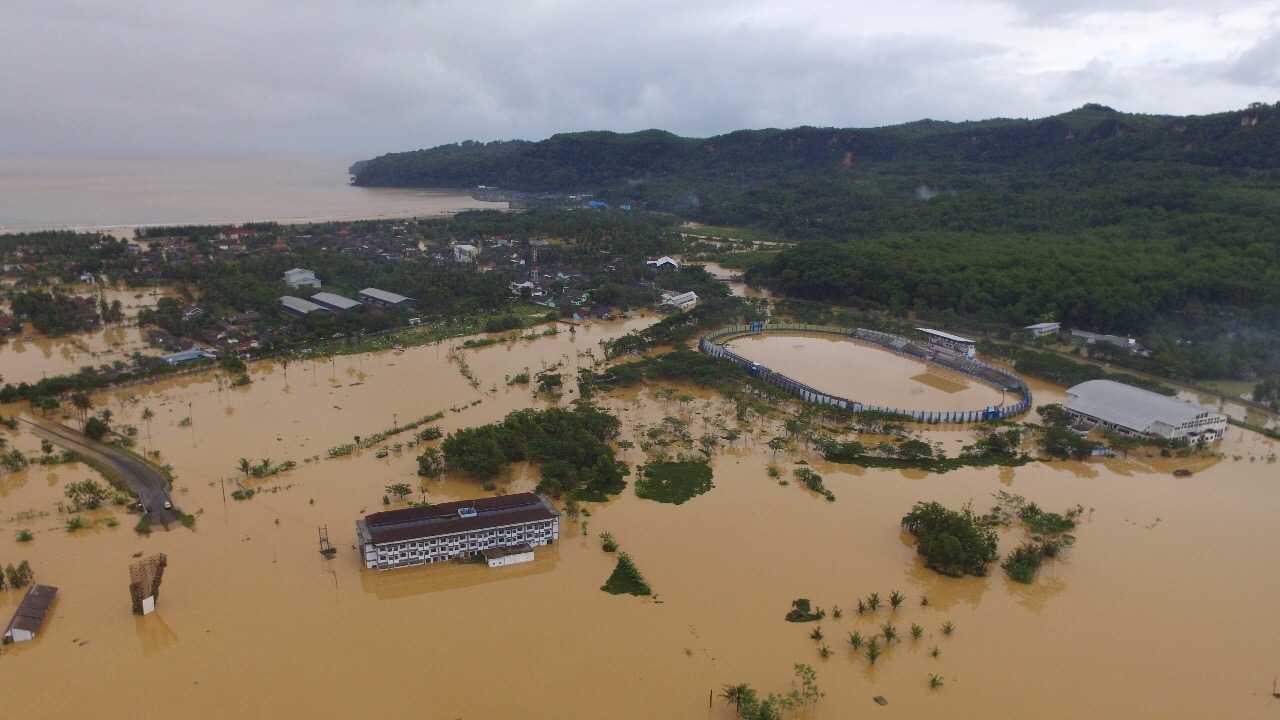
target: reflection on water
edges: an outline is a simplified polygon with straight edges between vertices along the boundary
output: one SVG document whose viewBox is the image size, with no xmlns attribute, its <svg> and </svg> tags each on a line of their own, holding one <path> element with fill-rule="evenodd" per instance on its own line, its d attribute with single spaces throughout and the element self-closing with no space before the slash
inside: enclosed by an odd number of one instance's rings
<svg viewBox="0 0 1280 720">
<path fill-rule="evenodd" d="M 134 616 L 136 632 L 144 655 L 149 656 L 154 656 L 177 645 L 179 641 L 178 635 L 168 626 L 160 612 L 154 612 L 144 616 Z"/>
<path fill-rule="evenodd" d="M 381 600 L 401 599 L 426 594 L 466 588 L 484 584 L 505 582 L 549 572 L 560 563 L 560 543 L 535 548 L 535 559 L 530 562 L 490 569 L 486 564 L 445 562 L 405 568 L 389 571 L 361 568 L 360 573 L 361 584 L 365 593 L 374 595 Z"/>
</svg>

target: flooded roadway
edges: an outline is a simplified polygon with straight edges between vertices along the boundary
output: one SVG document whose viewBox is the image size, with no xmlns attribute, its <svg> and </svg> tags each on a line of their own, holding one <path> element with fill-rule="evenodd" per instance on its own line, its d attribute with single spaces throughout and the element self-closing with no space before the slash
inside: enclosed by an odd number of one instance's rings
<svg viewBox="0 0 1280 720">
<path fill-rule="evenodd" d="M 1280 610 L 1280 569 L 1273 560 L 1277 444 L 1231 428 L 1220 448 L 1226 457 L 1179 460 L 1152 457 L 962 470 L 936 475 L 838 466 L 807 458 L 838 499 L 829 504 L 797 484 L 780 485 L 765 474 L 778 423 L 762 423 L 716 456 L 714 490 L 679 507 L 640 500 L 629 490 L 579 521 L 565 520 L 560 545 L 538 551 L 537 562 L 508 568 L 423 567 L 383 573 L 363 569 L 354 546 L 354 520 L 381 507 L 387 484 L 416 481 L 415 448 L 325 460 L 326 449 L 441 410 L 444 431 L 490 422 L 533 402 L 527 387 L 506 385 L 506 377 L 561 361 L 569 373 L 592 359 L 578 355 L 644 321 L 585 324 L 576 334 L 464 352 L 474 388 L 444 345 L 316 362 L 252 365 L 253 385 L 229 390 L 212 376 L 183 378 L 94 397 L 137 428 L 140 449 L 156 449 L 176 473 L 175 501 L 200 516 L 196 528 L 136 537 L 130 517 L 68 536 L 55 506 L 65 483 L 92 474 L 74 463 L 0 476 L 0 535 L 31 528 L 33 543 L 0 542 L 0 563 L 29 559 L 39 581 L 60 587 L 59 599 L 38 641 L 5 648 L 0 656 L 0 691 L 13 715 L 120 717 L 137 715 L 140 694 L 148 707 L 181 707 L 187 716 L 327 717 L 357 715 L 487 718 L 732 718 L 733 710 L 707 693 L 743 681 L 763 692 L 787 690 L 794 662 L 812 663 L 825 696 L 808 717 L 843 718 L 873 712 L 885 718 L 1271 717 L 1280 711 L 1268 693 L 1280 663 L 1273 625 Z M 989 578 L 950 580 L 923 569 L 897 522 L 918 499 L 985 508 L 998 489 L 1018 493 L 1049 509 L 1085 506 L 1078 545 L 1028 587 L 1009 582 L 997 567 Z M 858 597 L 896 590 L 910 599 L 893 620 L 901 631 L 914 621 L 927 628 L 924 641 L 898 643 L 872 668 L 849 651 L 848 631 L 870 632 L 892 616 L 882 608 L 875 619 L 852 612 Z M 733 411 L 695 388 L 693 403 L 662 402 L 651 386 L 604 400 L 623 417 L 627 434 L 676 413 L 698 428 Z M 130 614 L 127 567 L 135 550 L 169 554 L 158 612 L 142 619 Z M 595 537 L 606 530 L 615 535 L 658 593 L 656 601 L 599 592 L 614 563 Z M 822 660 L 806 626 L 781 621 L 797 596 L 846 613 L 820 623 L 834 655 Z M 232 501 L 240 458 L 297 461 L 297 470 L 245 484 L 263 490 L 248 501 Z M 475 482 L 453 478 L 426 484 L 428 500 L 441 501 L 484 495 Z M 532 489 L 537 473 L 517 466 L 498 485 L 508 491 Z M 340 553 L 330 562 L 316 552 L 319 527 L 326 527 Z M 928 433 L 954 453 L 971 435 L 952 430 Z M 37 438 L 0 429 L 13 446 L 38 455 Z M 1063 400 L 1062 390 L 1034 383 L 1037 401 Z M 18 593 L 0 593 L 0 606 L 16 606 Z M 944 688 L 929 690 L 928 674 L 945 677 Z M 958 628 L 951 638 L 937 630 L 946 619 Z M 788 476 L 801 455 L 778 461 Z M 1173 478 L 1172 468 L 1194 468 L 1191 478 Z M 620 453 L 635 464 L 643 455 L 634 447 Z M 149 425 L 139 419 L 144 407 L 157 414 Z M 14 521 L 26 509 L 50 514 Z M 1002 552 L 1019 542 L 1007 533 Z"/>
</svg>

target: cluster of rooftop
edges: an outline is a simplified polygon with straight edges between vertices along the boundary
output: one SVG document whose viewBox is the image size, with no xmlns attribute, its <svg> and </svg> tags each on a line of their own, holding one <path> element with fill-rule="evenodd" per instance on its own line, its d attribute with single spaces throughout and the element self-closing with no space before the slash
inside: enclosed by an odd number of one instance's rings
<svg viewBox="0 0 1280 720">
<path fill-rule="evenodd" d="M 559 538 L 559 513 L 546 498 L 533 493 L 517 494 L 375 513 L 357 521 L 356 528 L 366 567 L 384 570 L 484 555 L 491 566 L 533 559 L 531 548 L 553 544 Z"/>
<path fill-rule="evenodd" d="M 318 292 L 306 299 L 293 296 L 283 296 L 279 298 L 283 311 L 296 317 L 304 317 L 313 313 L 348 312 L 363 306 L 409 308 L 416 305 L 416 300 L 395 293 L 371 287 L 359 291 L 359 300 L 354 300 L 332 292 Z M 283 282 L 295 288 L 305 286 L 320 287 L 321 283 L 312 271 L 297 268 L 284 272 Z"/>
</svg>

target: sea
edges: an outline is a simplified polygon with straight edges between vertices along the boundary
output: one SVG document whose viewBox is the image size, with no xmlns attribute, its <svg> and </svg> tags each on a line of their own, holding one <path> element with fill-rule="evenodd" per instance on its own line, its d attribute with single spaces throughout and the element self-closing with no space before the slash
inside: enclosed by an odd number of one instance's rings
<svg viewBox="0 0 1280 720">
<path fill-rule="evenodd" d="M 357 158 L 332 156 L 225 155 L 0 155 L 0 234 L 53 229 L 125 231 L 142 226 L 235 223 L 265 221 L 293 223 L 333 220 L 431 216 L 484 208 L 506 209 L 508 204 L 474 200 L 467 191 L 352 187 L 348 169 Z"/>
</svg>

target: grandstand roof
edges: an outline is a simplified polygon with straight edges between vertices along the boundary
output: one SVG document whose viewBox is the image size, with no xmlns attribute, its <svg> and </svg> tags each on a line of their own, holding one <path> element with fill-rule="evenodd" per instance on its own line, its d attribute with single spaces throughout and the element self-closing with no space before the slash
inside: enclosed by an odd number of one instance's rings
<svg viewBox="0 0 1280 720">
<path fill-rule="evenodd" d="M 1070 410 L 1097 418 L 1140 432 L 1149 432 L 1152 426 L 1159 423 L 1174 427 L 1203 413 L 1213 413 L 1210 409 L 1121 383 L 1107 380 L 1090 380 L 1068 389 L 1069 401 L 1065 407 Z"/>
<path fill-rule="evenodd" d="M 974 340 L 954 335 L 944 332 L 927 328 L 918 328 L 916 329 L 928 335 L 941 338 L 959 343 L 974 344 Z"/>
</svg>

